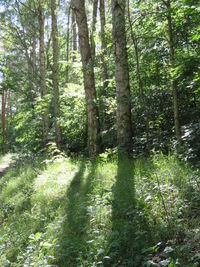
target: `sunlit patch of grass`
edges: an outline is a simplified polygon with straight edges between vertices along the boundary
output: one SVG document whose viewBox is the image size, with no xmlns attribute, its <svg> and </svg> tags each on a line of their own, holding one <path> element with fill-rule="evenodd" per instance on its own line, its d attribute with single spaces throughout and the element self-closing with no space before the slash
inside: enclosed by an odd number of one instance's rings
<svg viewBox="0 0 200 267">
<path fill-rule="evenodd" d="M 71 180 L 76 172 L 78 167 L 77 165 L 72 163 L 69 159 L 65 159 L 61 162 L 56 163 L 52 163 L 46 167 L 48 168 L 43 172 L 35 179 L 33 187 L 34 191 L 32 198 L 33 203 L 37 203 L 42 202 L 46 205 L 47 203 L 49 204 L 53 201 L 59 201 L 59 199 L 62 199 L 67 189 L 67 185 L 69 185 Z"/>
<path fill-rule="evenodd" d="M 8 153 L 4 155 L 0 155 L 0 164 L 3 165 L 8 165 L 13 162 L 13 158 L 14 154 Z"/>
</svg>

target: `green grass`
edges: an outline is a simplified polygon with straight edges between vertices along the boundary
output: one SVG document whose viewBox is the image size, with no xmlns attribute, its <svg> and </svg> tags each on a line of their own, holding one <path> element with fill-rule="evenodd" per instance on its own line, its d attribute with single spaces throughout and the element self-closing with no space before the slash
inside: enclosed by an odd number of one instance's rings
<svg viewBox="0 0 200 267">
<path fill-rule="evenodd" d="M 62 267 L 85 266 L 181 266 L 199 266 L 200 260 L 200 230 L 199 226 L 200 218 L 200 171 L 180 162 L 173 156 L 156 155 L 149 159 L 127 160 L 108 160 L 105 156 L 93 163 L 81 158 L 76 160 L 60 157 L 45 161 L 40 158 L 29 161 L 17 161 L 0 180 L 0 266 L 58 266 Z M 0 159 L 5 162 L 5 157 Z"/>
</svg>

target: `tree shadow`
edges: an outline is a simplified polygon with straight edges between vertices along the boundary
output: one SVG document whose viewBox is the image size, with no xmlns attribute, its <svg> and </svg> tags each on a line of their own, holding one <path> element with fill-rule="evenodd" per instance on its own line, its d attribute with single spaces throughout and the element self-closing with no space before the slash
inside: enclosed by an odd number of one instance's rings
<svg viewBox="0 0 200 267">
<path fill-rule="evenodd" d="M 89 200 L 89 196 L 92 192 L 93 188 L 93 182 L 95 177 L 96 163 L 92 163 L 92 165 L 88 167 L 89 171 L 87 177 L 84 177 L 86 169 L 86 162 L 82 161 L 80 167 L 78 171 L 74 177 L 66 193 L 67 202 L 66 209 L 65 218 L 62 224 L 61 228 L 61 232 L 59 240 L 59 245 L 57 258 L 57 262 L 58 266 L 82 266 L 81 263 L 88 254 L 88 247 L 89 243 L 87 242 L 88 232 L 90 227 L 89 216 L 89 209 L 88 204 Z"/>
<path fill-rule="evenodd" d="M 107 262 L 104 263 L 105 266 L 113 266 L 114 262 L 116 267 L 116 262 L 120 263 L 124 259 L 128 258 L 134 255 L 133 247 L 134 235 L 134 214 L 136 202 L 135 197 L 134 172 L 134 164 L 132 160 L 126 157 L 120 156 L 118 160 L 117 173 L 115 185 L 113 187 L 112 217 L 112 230 L 110 244 L 110 253 L 111 258 L 108 257 Z"/>
</svg>

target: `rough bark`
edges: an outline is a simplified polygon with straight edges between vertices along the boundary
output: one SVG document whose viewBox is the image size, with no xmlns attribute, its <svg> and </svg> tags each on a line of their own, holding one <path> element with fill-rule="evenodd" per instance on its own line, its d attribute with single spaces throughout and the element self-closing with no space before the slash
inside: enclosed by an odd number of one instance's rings
<svg viewBox="0 0 200 267">
<path fill-rule="evenodd" d="M 115 60 L 115 78 L 116 82 L 117 104 L 117 131 L 118 149 L 120 153 L 128 153 L 130 152 L 132 136 L 131 112 L 130 93 L 129 75 L 128 62 L 127 52 L 126 45 L 125 20 L 125 0 L 112 0 L 113 31 L 114 50 Z"/>
<path fill-rule="evenodd" d="M 39 49 L 40 65 L 40 89 L 41 97 L 43 100 L 47 93 L 46 81 L 46 77 L 45 58 L 45 51 L 44 32 L 44 22 L 45 18 L 44 15 L 44 11 L 42 1 L 39 1 L 38 15 L 39 25 L 39 41 L 40 45 Z M 42 113 L 43 131 L 43 144 L 44 146 L 47 144 L 48 138 L 48 121 L 47 112 L 46 108 L 44 109 Z"/>
<path fill-rule="evenodd" d="M 171 85 L 173 97 L 174 118 L 175 130 L 177 140 L 180 140 L 181 136 L 180 125 L 179 118 L 178 101 L 178 97 L 177 82 L 172 76 L 171 78 Z M 172 26 L 171 9 L 171 1 L 169 0 L 167 0 L 167 7 L 168 15 L 167 13 L 168 29 L 169 41 L 170 57 L 170 61 L 171 69 L 175 68 L 174 67 L 174 56 L 175 54 L 174 49 L 173 30 Z"/>
<path fill-rule="evenodd" d="M 85 1 L 81 0 L 72 0 L 72 7 L 76 15 L 76 20 L 78 25 L 79 43 L 83 68 L 84 82 L 85 93 L 87 110 L 88 130 L 88 142 L 89 154 L 92 159 L 97 156 L 99 152 L 100 148 L 99 131 L 99 121 L 97 104 L 96 91 L 94 77 L 94 71 L 92 62 L 91 49 L 89 42 L 89 38 L 87 21 L 85 9 Z"/>
<path fill-rule="evenodd" d="M 61 132 L 59 123 L 60 107 L 59 92 L 58 73 L 58 69 L 59 51 L 58 38 L 57 19 L 57 8 L 58 8 L 57 4 L 57 0 L 51 0 L 51 6 L 52 26 L 52 35 L 53 55 L 53 81 L 54 101 L 54 118 L 56 138 L 56 143 L 59 148 L 61 145 Z"/>
</svg>

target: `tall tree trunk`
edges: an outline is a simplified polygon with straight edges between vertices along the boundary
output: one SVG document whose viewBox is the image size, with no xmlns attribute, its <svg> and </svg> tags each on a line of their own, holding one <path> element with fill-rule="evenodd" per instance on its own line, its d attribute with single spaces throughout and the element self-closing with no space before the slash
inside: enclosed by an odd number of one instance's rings
<svg viewBox="0 0 200 267">
<path fill-rule="evenodd" d="M 108 124 L 109 119 L 106 113 L 106 108 L 105 99 L 108 94 L 107 90 L 108 84 L 108 74 L 106 58 L 107 54 L 106 49 L 107 47 L 105 35 L 105 28 L 106 24 L 105 13 L 105 0 L 100 0 L 100 9 L 99 7 L 100 12 L 100 16 L 101 32 L 101 67 L 102 71 L 103 87 L 102 91 L 100 93 L 100 103 L 102 103 L 102 108 L 101 108 L 103 111 L 101 123 L 102 125 L 102 129 L 104 130 L 108 129 L 109 125 Z M 104 98 L 101 97 L 104 96 Z"/>
<path fill-rule="evenodd" d="M 174 116 L 175 131 L 177 140 L 180 140 L 181 136 L 180 125 L 179 118 L 178 101 L 178 97 L 177 82 L 172 76 L 171 78 L 171 85 L 173 97 Z M 175 54 L 174 49 L 173 30 L 172 26 L 171 7 L 171 1 L 169 0 L 167 0 L 167 7 L 168 15 L 167 13 L 168 29 L 169 40 L 170 56 L 170 61 L 171 69 L 175 68 L 174 67 L 174 56 Z"/>
<path fill-rule="evenodd" d="M 98 0 L 93 0 L 93 17 L 92 26 L 91 41 L 91 54 L 94 61 L 95 57 L 95 45 L 96 47 L 95 40 L 96 27 L 97 19 L 97 14 L 98 4 Z"/>
<path fill-rule="evenodd" d="M 105 60 L 107 54 L 106 52 L 107 44 L 106 46 L 105 31 L 106 20 L 105 17 L 105 0 L 100 0 L 100 14 L 101 32 L 101 43 L 102 55 L 101 59 L 102 63 L 102 67 L 103 73 L 102 72 L 103 81 L 103 85 L 104 95 L 106 95 L 106 92 L 108 84 L 108 77 L 107 64 Z"/>
<path fill-rule="evenodd" d="M 125 21 L 125 0 L 121 1 L 116 0 L 112 0 L 113 29 L 114 52 L 115 58 L 115 78 L 116 82 L 117 102 L 117 130 L 118 148 L 120 153 L 128 153 L 130 152 L 132 137 L 131 109 L 130 96 L 129 72 L 128 65 L 128 61 L 126 44 Z"/>
<path fill-rule="evenodd" d="M 94 77 L 94 71 L 92 61 L 91 53 L 91 49 L 89 43 L 89 38 L 87 20 L 85 9 L 85 1 L 81 0 L 72 0 L 72 7 L 76 15 L 76 20 L 78 25 L 79 39 L 79 43 L 80 49 L 83 68 L 84 82 L 85 93 L 87 110 L 88 128 L 88 143 L 89 153 L 91 158 L 95 158 L 98 154 L 100 149 L 99 130 L 99 119 L 97 103 L 96 92 Z"/>
<path fill-rule="evenodd" d="M 51 0 L 51 6 L 52 26 L 52 34 L 53 54 L 53 81 L 54 101 L 54 113 L 55 125 L 56 139 L 56 143 L 59 148 L 60 148 L 61 144 L 61 132 L 59 123 L 60 109 L 59 91 L 58 74 L 58 67 L 59 53 L 58 38 L 57 19 L 57 8 L 58 10 L 57 0 Z"/>
<path fill-rule="evenodd" d="M 4 155 L 6 151 L 6 138 L 5 123 L 5 96 L 4 91 L 3 89 L 2 96 L 2 150 Z"/>
<path fill-rule="evenodd" d="M 138 46 L 137 39 L 134 33 L 131 19 L 130 12 L 130 0 L 128 0 L 128 16 L 129 24 L 131 32 L 131 39 L 132 39 L 135 51 L 136 59 L 136 69 L 138 81 L 140 93 L 141 99 L 143 99 L 144 95 L 143 89 L 143 85 L 140 73 L 140 64 L 139 59 Z"/>
<path fill-rule="evenodd" d="M 9 118 L 10 104 L 10 91 L 8 88 L 7 97 L 7 101 L 6 116 L 6 142 L 8 148 L 9 138 Z"/>
<path fill-rule="evenodd" d="M 33 24 L 33 33 L 32 50 L 32 61 L 33 67 L 32 65 L 33 73 L 33 85 L 34 93 L 33 91 L 34 97 L 35 99 L 37 92 L 37 71 L 36 58 L 36 54 L 37 38 L 36 27 L 35 23 L 35 19 L 34 17 Z"/>
<path fill-rule="evenodd" d="M 140 65 L 139 56 L 138 45 L 137 38 L 134 33 L 133 27 L 131 19 L 130 10 L 130 0 L 128 0 L 128 19 L 131 32 L 131 38 L 134 46 L 136 59 L 136 71 L 137 75 L 138 83 L 140 94 L 141 102 L 143 106 L 144 110 L 144 119 L 146 130 L 147 138 L 147 142 L 149 139 L 149 127 L 148 116 L 146 106 L 146 99 L 144 94 L 142 78 L 141 79 Z"/>
<path fill-rule="evenodd" d="M 77 32 L 76 19 L 74 11 L 72 9 L 72 28 L 73 44 L 73 59 L 72 57 L 73 62 L 74 62 L 76 58 L 75 54 L 77 50 Z"/>
<path fill-rule="evenodd" d="M 68 15 L 67 30 L 67 47 L 66 52 L 67 56 L 66 60 L 67 59 L 66 74 L 66 85 L 68 85 L 69 81 L 69 47 L 70 39 L 69 41 L 70 37 L 70 17 L 71 9 L 69 6 Z"/>
<path fill-rule="evenodd" d="M 40 91 L 42 100 L 43 100 L 47 93 L 46 81 L 46 77 L 45 58 L 45 51 L 44 32 L 44 21 L 45 19 L 44 14 L 44 10 L 42 1 L 40 0 L 39 3 L 38 13 L 39 25 L 39 39 L 40 45 L 39 49 L 40 63 Z M 44 147 L 47 143 L 48 139 L 48 125 L 47 108 L 43 108 L 46 109 L 42 111 L 43 132 L 43 143 Z"/>
</svg>

